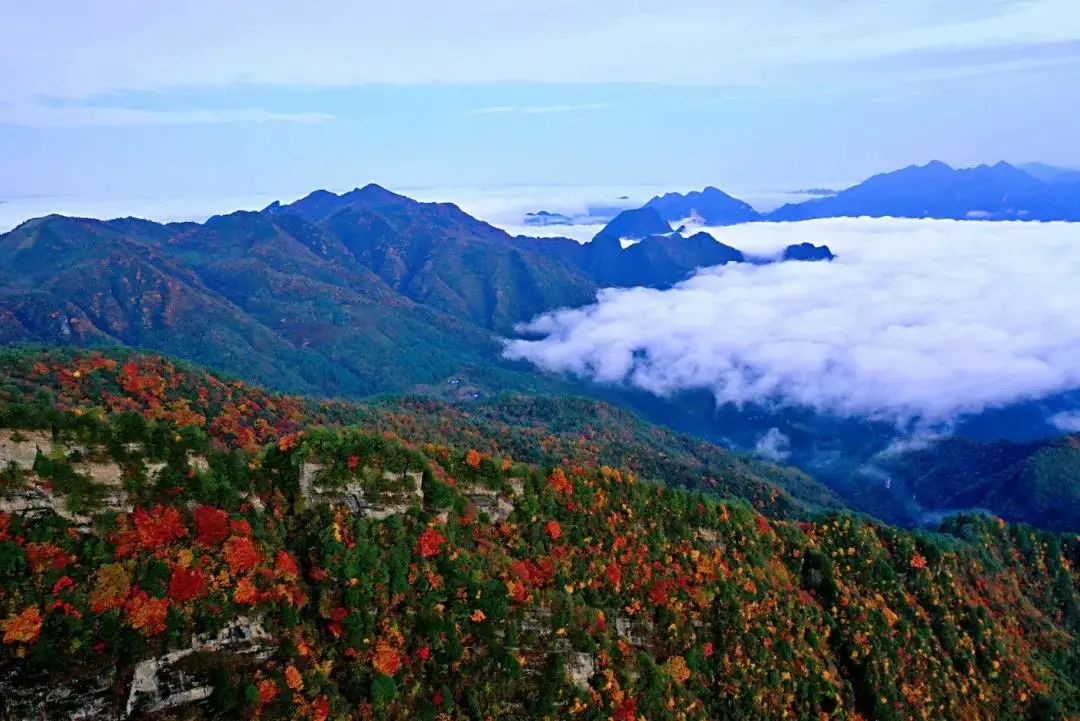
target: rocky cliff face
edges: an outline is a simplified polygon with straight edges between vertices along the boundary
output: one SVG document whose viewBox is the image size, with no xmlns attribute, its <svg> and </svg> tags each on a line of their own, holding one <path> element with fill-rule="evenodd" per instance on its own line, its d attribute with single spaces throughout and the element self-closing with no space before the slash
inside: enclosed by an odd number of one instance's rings
<svg viewBox="0 0 1080 721">
<path fill-rule="evenodd" d="M 206 674 L 211 662 L 226 659 L 233 665 L 240 664 L 253 665 L 268 658 L 274 647 L 271 635 L 264 629 L 258 619 L 241 617 L 232 621 L 216 633 L 197 636 L 186 648 L 140 662 L 135 668 L 130 683 L 123 715 L 129 719 L 196 704 L 209 698 L 214 690 Z"/>
<path fill-rule="evenodd" d="M 92 518 L 85 504 L 71 503 L 49 478 L 43 478 L 39 472 L 45 464 L 51 466 L 53 461 L 65 463 L 78 478 L 95 491 L 95 508 L 102 510 L 129 512 L 131 508 L 124 485 L 125 471 L 100 448 L 90 449 L 81 444 L 54 439 L 52 434 L 39 431 L 23 431 L 0 429 L 0 468 L 6 469 L 7 480 L 0 495 L 0 511 L 31 516 L 54 513 L 82 528 L 89 528 Z M 149 473 L 163 466 L 150 465 Z"/>
<path fill-rule="evenodd" d="M 259 619 L 240 617 L 228 623 L 218 631 L 197 636 L 184 648 L 141 661 L 129 672 L 118 671 L 58 684 L 50 676 L 10 673 L 0 677 L 0 718 L 40 721 L 123 721 L 127 719 L 171 718 L 168 712 L 178 713 L 184 709 L 196 709 L 214 693 L 210 678 L 211 670 L 226 663 L 231 668 L 254 667 L 269 657 L 275 647 L 272 637 L 263 627 Z"/>
<path fill-rule="evenodd" d="M 405 514 L 411 507 L 423 505 L 422 473 L 418 471 L 406 471 L 398 473 L 367 468 L 359 469 L 354 481 L 336 482 L 327 478 L 328 465 L 319 462 L 307 461 L 302 464 L 300 472 L 300 492 L 308 504 L 340 506 L 361 517 L 381 520 L 397 514 Z"/>
</svg>

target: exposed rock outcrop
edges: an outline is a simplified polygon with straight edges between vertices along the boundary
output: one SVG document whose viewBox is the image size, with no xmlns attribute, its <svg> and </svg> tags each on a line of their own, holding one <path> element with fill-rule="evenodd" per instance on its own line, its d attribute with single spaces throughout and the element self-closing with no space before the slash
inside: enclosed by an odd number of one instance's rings
<svg viewBox="0 0 1080 721">
<path fill-rule="evenodd" d="M 0 467 L 6 467 L 13 462 L 17 467 L 28 470 L 32 469 L 36 458 L 39 451 L 47 455 L 53 452 L 54 444 L 52 436 L 48 431 L 24 431 L 8 429 L 0 429 Z"/>
<path fill-rule="evenodd" d="M 327 483 L 325 479 L 327 465 L 309 461 L 302 464 L 300 472 L 300 490 L 307 503 L 316 504 L 341 505 L 360 516 L 380 520 L 396 514 L 402 514 L 423 503 L 422 473 L 418 471 L 406 471 L 400 474 L 387 471 L 381 472 L 381 480 L 395 489 L 381 492 L 373 491 L 363 479 L 375 472 L 370 469 L 360 469 L 355 479 L 342 484 Z"/>
<path fill-rule="evenodd" d="M 586 690 L 589 688 L 589 680 L 596 671 L 596 660 L 593 655 L 585 652 L 577 651 L 571 651 L 566 654 L 565 661 L 565 667 L 570 677 L 571 681 L 581 689 Z"/>
<path fill-rule="evenodd" d="M 73 512 L 63 494 L 34 471 L 38 456 L 68 459 L 73 471 L 101 487 L 99 510 L 131 511 L 131 507 L 124 487 L 125 471 L 117 462 L 99 453 L 99 449 L 90 449 L 82 445 L 55 440 L 49 432 L 11 429 L 0 429 L 0 468 L 14 468 L 21 477 L 20 482 L 9 485 L 0 495 L 0 511 L 33 516 L 53 512 L 85 530 L 92 525 L 92 516 L 88 512 Z"/>
<path fill-rule="evenodd" d="M 245 657 L 253 663 L 264 660 L 272 654 L 271 637 L 256 618 L 238 617 L 215 634 L 196 637 L 190 646 L 140 663 L 135 667 L 125 708 L 126 717 L 131 718 L 199 702 L 208 698 L 212 693 L 212 686 L 194 666 L 185 665 L 185 661 L 201 654 L 227 654 L 233 657 Z"/>
<path fill-rule="evenodd" d="M 214 634 L 197 635 L 188 647 L 142 661 L 135 666 L 129 683 L 121 683 L 127 677 L 122 674 L 83 678 L 59 685 L 47 676 L 29 676 L 13 673 L 0 677 L 0 718 L 24 719 L 38 721 L 116 721 L 145 718 L 149 715 L 198 703 L 210 697 L 213 691 L 207 676 L 208 660 L 257 664 L 269 658 L 275 647 L 271 636 L 256 618 L 239 617 Z M 116 694 L 126 688 L 126 697 Z"/>
<path fill-rule="evenodd" d="M 62 684 L 45 675 L 27 675 L 12 668 L 6 675 L 0 677 L 0 718 L 39 721 L 115 721 L 119 715 L 114 710 L 113 691 L 114 679 L 110 677 L 91 677 L 81 678 Z"/>
<path fill-rule="evenodd" d="M 633 618 L 625 615 L 620 614 L 616 616 L 615 623 L 617 633 L 633 646 L 644 647 L 647 643 L 653 632 L 653 627 L 651 621 L 638 617 Z"/>
<path fill-rule="evenodd" d="M 713 548 L 724 549 L 725 545 L 718 531 L 708 528 L 700 527 L 693 530 L 696 538 Z"/>
<path fill-rule="evenodd" d="M 478 485 L 461 487 L 461 492 L 473 506 L 478 514 L 486 514 L 494 522 L 502 522 L 507 520 L 514 509 L 514 504 L 509 494 Z"/>
</svg>

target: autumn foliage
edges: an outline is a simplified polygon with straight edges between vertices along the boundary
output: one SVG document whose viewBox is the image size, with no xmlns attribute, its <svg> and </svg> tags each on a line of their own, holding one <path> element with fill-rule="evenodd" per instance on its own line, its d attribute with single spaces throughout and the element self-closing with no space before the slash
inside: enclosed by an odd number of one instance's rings
<svg viewBox="0 0 1080 721">
<path fill-rule="evenodd" d="M 529 447 L 503 448 L 476 434 L 459 443 L 411 442 L 409 428 L 430 429 L 435 421 L 397 418 L 390 425 L 344 431 L 335 404 L 287 398 L 141 356 L 117 362 L 87 353 L 61 368 L 48 361 L 26 372 L 55 390 L 47 412 L 26 401 L 5 411 L 10 419 L 44 417 L 56 435 L 110 454 L 123 470 L 129 505 L 98 513 L 86 524 L 52 513 L 0 513 L 0 678 L 46 674 L 58 687 L 85 678 L 106 678 L 120 690 L 136 661 L 194 647 L 238 619 L 256 619 L 266 634 L 257 654 L 201 654 L 185 668 L 214 690 L 203 706 L 185 708 L 192 718 L 375 719 L 567 718 L 594 721 L 750 719 L 1062 719 L 1079 714 L 1080 540 L 970 514 L 948 519 L 936 533 L 904 531 L 841 512 L 785 517 L 761 495 L 747 502 L 646 482 L 632 468 L 603 465 L 595 441 L 535 438 L 565 456 L 547 464 L 502 461 L 529 457 Z M 53 490 L 93 499 L 93 491 L 57 472 Z M 304 496 L 301 476 L 315 468 L 327 497 Z M 366 508 L 391 509 L 382 515 L 355 509 L 360 487 Z M 416 478 L 422 498 L 401 487 Z M 23 380 L 4 391 L 14 400 Z M 465 432 L 448 422 L 446 436 Z"/>
<path fill-rule="evenodd" d="M 193 512 L 193 517 L 196 533 L 196 540 L 202 545 L 212 547 L 220 544 L 229 536 L 229 523 L 228 514 L 223 510 L 200 504 Z"/>
<path fill-rule="evenodd" d="M 32 644 L 37 640 L 41 630 L 43 620 L 38 608 L 29 605 L 19 613 L 8 618 L 0 623 L 0 629 L 3 633 L 3 643 L 8 645 L 17 643 Z"/>
<path fill-rule="evenodd" d="M 436 528 L 428 526 L 420 535 L 418 542 L 418 549 L 421 556 L 428 558 L 438 555 L 441 551 L 445 538 Z"/>
</svg>

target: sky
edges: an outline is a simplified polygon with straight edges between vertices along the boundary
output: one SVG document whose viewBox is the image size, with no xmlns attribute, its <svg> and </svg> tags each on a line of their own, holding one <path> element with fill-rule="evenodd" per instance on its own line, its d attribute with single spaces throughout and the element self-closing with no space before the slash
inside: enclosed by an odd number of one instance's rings
<svg viewBox="0 0 1080 721">
<path fill-rule="evenodd" d="M 7 217 L 77 207 L 171 217 L 262 205 L 322 187 L 341 190 L 374 181 L 398 190 L 450 200 L 513 188 L 689 188 L 712 184 L 742 194 L 855 182 L 876 172 L 937 158 L 961 166 L 1004 159 L 1080 166 L 1080 94 L 1069 90 L 1080 86 L 1080 6 L 1073 0 L 917 0 L 862 2 L 839 0 L 758 0 L 754 2 L 594 0 L 471 0 L 392 3 L 264 0 L 157 2 L 134 0 L 0 0 L 0 203 L 8 204 Z"/>
</svg>

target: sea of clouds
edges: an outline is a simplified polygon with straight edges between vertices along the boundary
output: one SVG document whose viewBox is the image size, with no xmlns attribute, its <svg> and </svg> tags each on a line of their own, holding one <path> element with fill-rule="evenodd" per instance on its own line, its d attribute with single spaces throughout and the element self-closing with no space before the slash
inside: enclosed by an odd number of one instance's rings
<svg viewBox="0 0 1080 721">
<path fill-rule="evenodd" d="M 684 389 L 708 389 L 719 402 L 767 402 L 809 407 L 816 410 L 906 423 L 916 421 L 940 422 L 993 407 L 1080 387 L 1080 225 L 1059 223 L 1005 223 L 891 219 L 847 218 L 781 224 L 761 223 L 706 229 L 721 242 L 766 257 L 795 242 L 826 244 L 839 256 L 831 263 L 738 264 L 706 269 L 671 289 L 604 289 L 594 305 L 544 314 L 521 328 L 525 338 L 508 340 L 505 353 L 549 371 L 574 373 L 603 382 L 628 383 L 663 396 Z M 1080 414 L 1060 414 L 1062 431 L 1080 427 Z M 783 455 L 783 444 L 771 444 L 768 450 Z"/>
</svg>

